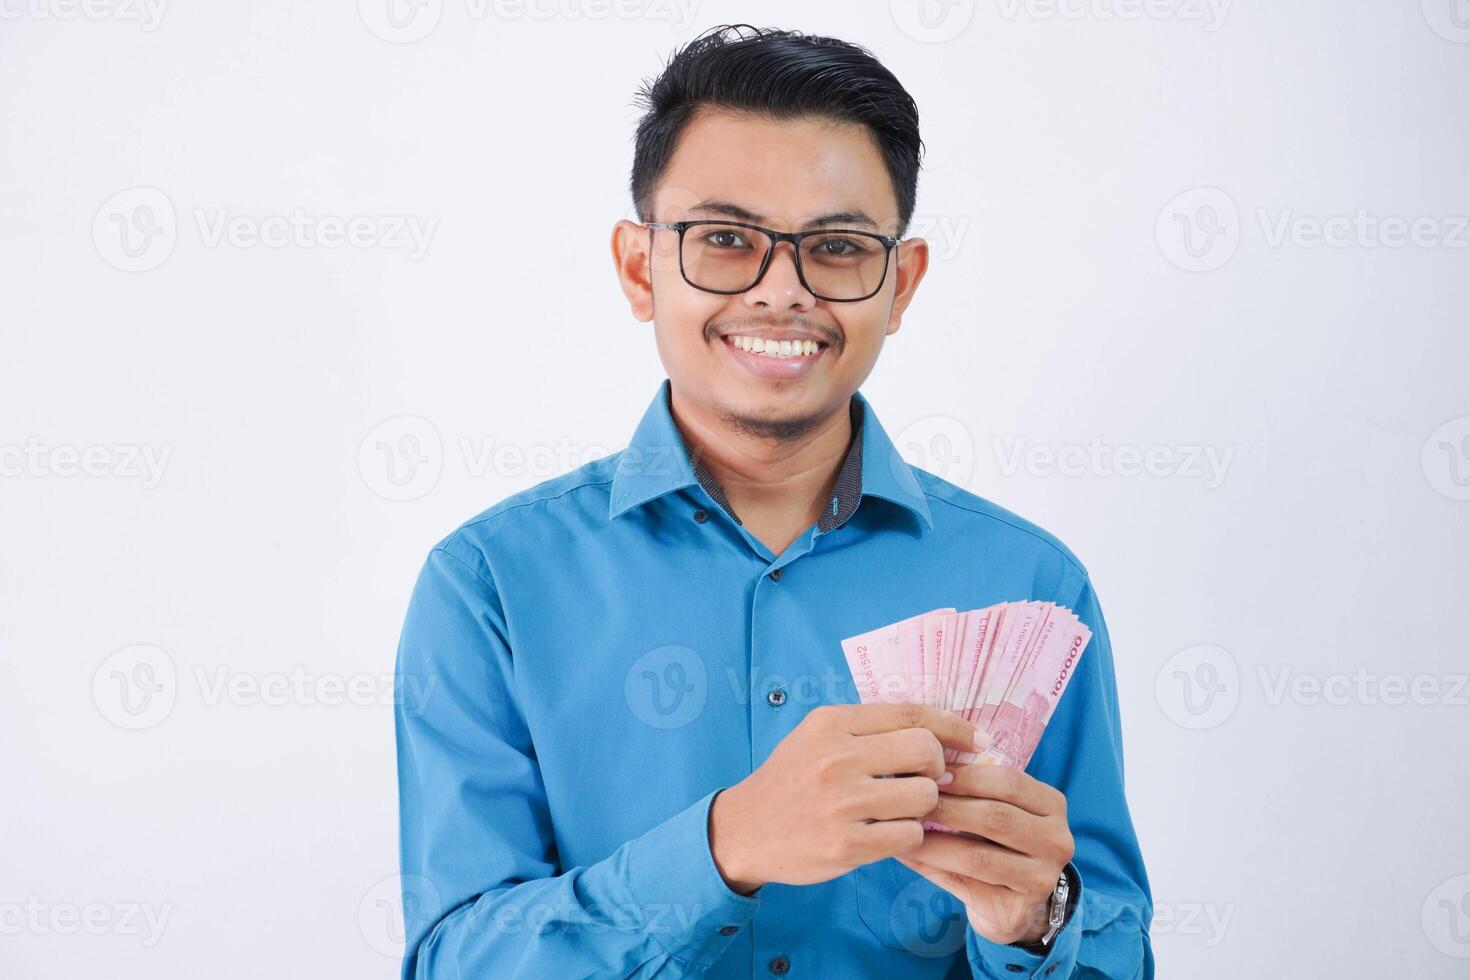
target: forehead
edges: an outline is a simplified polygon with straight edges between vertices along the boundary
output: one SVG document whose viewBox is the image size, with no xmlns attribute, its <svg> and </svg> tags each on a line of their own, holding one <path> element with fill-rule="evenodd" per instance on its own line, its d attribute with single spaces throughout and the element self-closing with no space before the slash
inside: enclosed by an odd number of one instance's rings
<svg viewBox="0 0 1470 980">
<path fill-rule="evenodd" d="M 889 174 L 870 132 L 862 125 L 812 117 L 778 120 L 751 114 L 702 108 L 685 128 L 654 196 L 654 212 L 661 221 L 685 217 L 688 209 L 703 201 L 727 201 L 764 218 L 762 223 L 779 230 L 798 229 L 812 218 L 840 212 L 865 212 L 888 234 L 897 226 L 896 199 Z"/>
</svg>

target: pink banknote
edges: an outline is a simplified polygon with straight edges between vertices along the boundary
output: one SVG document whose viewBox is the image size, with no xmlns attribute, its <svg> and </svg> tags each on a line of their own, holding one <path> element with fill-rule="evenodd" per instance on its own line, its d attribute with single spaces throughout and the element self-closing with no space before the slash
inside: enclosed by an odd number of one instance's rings
<svg viewBox="0 0 1470 980">
<path fill-rule="evenodd" d="M 922 703 L 958 713 L 991 735 L 992 746 L 980 754 L 945 750 L 946 762 L 995 764 L 1025 770 L 1092 634 L 1070 610 L 1051 602 L 1008 602 L 964 612 L 944 606 L 840 641 L 862 703 Z M 925 821 L 925 829 L 949 830 L 935 821 Z"/>
</svg>

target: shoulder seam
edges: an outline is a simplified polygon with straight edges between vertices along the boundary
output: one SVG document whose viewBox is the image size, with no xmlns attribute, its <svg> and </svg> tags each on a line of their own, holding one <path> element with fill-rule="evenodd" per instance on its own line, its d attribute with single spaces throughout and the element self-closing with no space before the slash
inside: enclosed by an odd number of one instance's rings
<svg viewBox="0 0 1470 980">
<path fill-rule="evenodd" d="M 432 549 L 431 554 L 435 552 L 441 553 L 462 566 L 479 580 L 498 597 L 500 593 L 494 583 L 488 580 L 475 568 L 448 548 L 445 544 L 441 544 Z"/>
<path fill-rule="evenodd" d="M 492 513 L 485 514 L 472 519 L 461 525 L 450 537 L 454 537 L 464 530 L 520 508 L 558 499 L 577 490 L 592 486 L 610 485 L 614 480 L 600 480 L 588 479 L 556 494 L 539 496 L 513 504 L 502 509 L 497 505 L 491 508 Z"/>
</svg>

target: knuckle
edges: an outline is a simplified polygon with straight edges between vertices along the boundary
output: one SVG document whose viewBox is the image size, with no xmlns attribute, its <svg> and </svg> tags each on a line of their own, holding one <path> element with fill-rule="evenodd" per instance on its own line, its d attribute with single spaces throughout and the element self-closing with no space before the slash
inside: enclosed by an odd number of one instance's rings
<svg viewBox="0 0 1470 980">
<path fill-rule="evenodd" d="M 1004 807 L 998 806 L 987 807 L 984 820 L 984 827 L 988 832 L 998 835 L 1003 835 L 1011 833 L 1016 829 L 1017 819 L 1014 812 Z"/>
<path fill-rule="evenodd" d="M 819 758 L 813 768 L 813 775 L 818 782 L 824 785 L 832 785 L 839 781 L 845 769 L 845 760 L 843 756 L 837 753 L 829 753 Z"/>
<path fill-rule="evenodd" d="M 918 804 L 923 807 L 923 812 L 927 813 L 936 810 L 941 804 L 941 798 L 940 789 L 936 781 L 929 779 L 922 779 L 918 792 L 919 797 Z"/>
<path fill-rule="evenodd" d="M 924 716 L 923 707 L 917 704 L 907 703 L 901 706 L 899 713 L 899 718 L 904 728 L 916 728 L 921 726 Z"/>
<path fill-rule="evenodd" d="M 969 868 L 979 876 L 989 873 L 994 868 L 995 859 L 992 853 L 987 848 L 977 847 L 970 850 L 967 862 Z"/>
<path fill-rule="evenodd" d="M 1020 788 L 1022 781 L 1021 774 L 1019 770 L 1008 768 L 1000 768 L 998 778 L 1000 786 L 1008 793 L 1013 793 Z"/>
<path fill-rule="evenodd" d="M 916 759 L 922 760 L 924 765 L 929 765 L 937 762 L 941 768 L 943 764 L 943 746 L 931 731 L 925 728 L 912 729 L 913 733 L 910 737 L 912 749 Z"/>
<path fill-rule="evenodd" d="M 807 715 L 803 722 L 820 729 L 834 726 L 841 715 L 838 705 L 817 705 Z"/>
</svg>

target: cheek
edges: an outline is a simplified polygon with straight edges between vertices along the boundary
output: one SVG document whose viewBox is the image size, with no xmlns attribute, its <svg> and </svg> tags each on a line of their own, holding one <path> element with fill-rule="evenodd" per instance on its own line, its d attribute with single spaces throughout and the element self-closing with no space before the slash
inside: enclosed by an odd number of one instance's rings
<svg viewBox="0 0 1470 980">
<path fill-rule="evenodd" d="M 677 283 L 658 296 L 655 305 L 655 323 L 658 346 L 663 356 L 682 362 L 689 361 L 708 356 L 717 340 L 706 340 L 706 331 L 709 324 L 720 319 L 724 305 L 717 297 L 709 296 L 716 301 L 712 303 L 695 291 L 684 287 L 682 283 Z"/>
<path fill-rule="evenodd" d="M 887 322 L 887 304 L 873 304 L 870 309 L 847 311 L 837 321 L 843 333 L 845 345 L 844 359 L 861 362 L 875 356 L 884 341 Z"/>
</svg>

